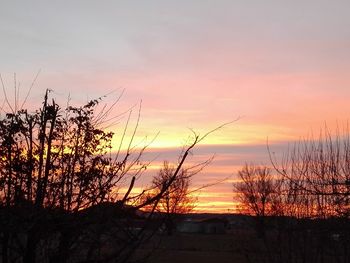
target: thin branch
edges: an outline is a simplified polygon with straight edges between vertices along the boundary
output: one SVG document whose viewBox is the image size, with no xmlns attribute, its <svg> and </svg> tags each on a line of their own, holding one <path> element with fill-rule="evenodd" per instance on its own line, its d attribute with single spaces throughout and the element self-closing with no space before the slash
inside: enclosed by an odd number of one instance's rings
<svg viewBox="0 0 350 263">
<path fill-rule="evenodd" d="M 41 71 L 41 69 L 39 69 L 30 86 L 27 93 L 25 98 L 20 108 L 21 111 L 23 108 L 23 107 L 27 101 L 28 98 L 33 87 L 36 82 L 37 79 Z"/>
<path fill-rule="evenodd" d="M 0 78 L 2 86 L 2 88 L 4 96 L 6 103 L 9 107 L 13 114 L 15 114 L 15 112 L 10 103 L 9 102 L 9 101 L 7 97 L 5 86 L 3 80 L 2 76 L 0 73 Z"/>
</svg>

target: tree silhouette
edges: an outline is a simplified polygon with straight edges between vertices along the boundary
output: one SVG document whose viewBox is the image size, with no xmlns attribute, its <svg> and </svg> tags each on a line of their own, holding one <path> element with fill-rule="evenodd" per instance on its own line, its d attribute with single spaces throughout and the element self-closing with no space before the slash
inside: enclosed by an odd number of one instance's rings
<svg viewBox="0 0 350 263">
<path fill-rule="evenodd" d="M 258 166 L 246 164 L 238 173 L 240 181 L 234 184 L 234 188 L 240 202 L 241 208 L 246 213 L 256 216 L 257 222 L 257 231 L 259 236 L 263 237 L 265 234 L 265 216 L 279 215 L 282 206 L 280 196 L 281 198 L 281 191 L 282 181 L 274 179 L 269 168 L 265 166 Z"/>
<path fill-rule="evenodd" d="M 171 235 L 175 226 L 175 220 L 179 214 L 185 214 L 191 212 L 195 206 L 196 198 L 190 195 L 190 191 L 189 187 L 191 178 L 194 174 L 189 171 L 185 169 L 181 169 L 177 177 L 174 181 L 159 200 L 157 210 L 160 212 L 165 214 L 165 223 L 166 229 L 168 234 Z M 175 166 L 171 165 L 166 161 L 164 161 L 163 166 L 159 171 L 157 175 L 153 178 L 152 185 L 155 190 L 153 194 L 157 194 L 162 189 L 163 185 L 169 181 L 173 175 L 175 170 Z"/>
<path fill-rule="evenodd" d="M 98 113 L 97 108 L 102 98 L 93 100 L 80 107 L 69 106 L 65 108 L 60 107 L 54 100 L 49 98 L 50 91 L 46 91 L 41 109 L 31 113 L 22 109 L 5 114 L 0 120 L 0 224 L 2 263 L 21 261 L 26 263 L 43 262 L 128 262 L 136 248 L 156 231 L 152 225 L 154 210 L 182 174 L 182 166 L 191 150 L 211 132 L 201 137 L 195 133 L 192 143 L 186 148 L 171 175 L 156 194 L 147 199 L 150 189 L 142 191 L 141 195 L 133 193 L 134 184 L 148 165 L 140 160 L 147 146 L 137 149 L 133 143 L 138 123 L 131 130 L 131 137 L 128 142 L 125 135 L 129 127 L 130 114 L 123 130 L 117 153 L 111 153 L 112 132 L 105 131 L 101 128 L 112 108 L 103 108 Z M 146 206 L 153 206 L 152 212 L 145 217 L 140 218 L 137 211 Z M 126 184 L 128 190 L 123 195 L 118 190 Z M 135 227 L 141 220 L 142 228 Z M 121 149 L 123 144 L 127 145 L 126 150 Z"/>
<path fill-rule="evenodd" d="M 350 202 L 350 139 L 349 133 L 345 128 L 344 132 L 337 132 L 333 136 L 326 126 L 323 132 L 322 130 L 319 138 L 309 138 L 294 144 L 284 156 L 282 161 L 278 162 L 270 155 L 272 163 L 277 173 L 281 175 L 289 184 L 290 191 L 293 192 L 293 200 L 292 204 L 299 209 L 295 212 L 297 217 L 308 217 L 327 218 L 335 216 L 340 217 L 349 218 L 350 214 L 349 206 Z"/>
<path fill-rule="evenodd" d="M 348 262 L 350 258 L 348 241 L 350 236 L 349 221 L 349 202 L 350 190 L 349 186 L 350 142 L 348 130 L 331 134 L 327 128 L 320 132 L 320 138 L 310 138 L 297 142 L 287 150 L 279 161 L 269 151 L 272 169 L 264 168 L 252 165 L 244 167 L 239 173 L 241 182 L 234 185 L 243 207 L 247 208 L 247 212 L 254 215 L 258 222 L 263 217 L 267 223 L 264 227 L 264 231 L 269 235 L 261 235 L 263 242 L 260 247 L 262 251 L 259 259 L 271 262 Z"/>
</svg>

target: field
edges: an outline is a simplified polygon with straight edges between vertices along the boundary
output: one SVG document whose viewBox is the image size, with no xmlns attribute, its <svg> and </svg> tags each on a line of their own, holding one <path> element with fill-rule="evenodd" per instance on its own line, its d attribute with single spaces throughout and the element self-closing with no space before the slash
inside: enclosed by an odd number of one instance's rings
<svg viewBox="0 0 350 263">
<path fill-rule="evenodd" d="M 247 262 L 241 250 L 242 240 L 233 233 L 231 234 L 189 234 L 177 233 L 171 236 L 157 236 L 149 243 L 138 250 L 137 257 L 142 257 L 149 254 L 149 259 L 145 262 L 154 263 L 162 263 L 167 262 L 171 263 L 180 262 L 199 262 L 203 263 L 216 262 L 224 263 L 229 262 Z"/>
<path fill-rule="evenodd" d="M 263 238 L 259 238 L 253 229 L 240 229 L 224 234 L 212 234 L 192 233 L 194 234 L 176 233 L 172 236 L 162 235 L 157 235 L 138 250 L 134 259 L 142 259 L 142 262 L 155 263 L 175 263 L 196 262 L 207 263 L 211 262 L 224 263 L 228 262 L 235 263 L 303 263 L 317 263 L 321 262 L 336 263 L 350 263 L 349 244 L 348 240 L 349 234 L 348 230 L 345 226 L 340 226 L 341 234 L 335 234 L 334 230 L 327 229 L 314 222 L 310 226 L 306 226 L 304 222 L 300 227 L 279 232 L 275 230 L 271 230 L 267 231 Z"/>
</svg>

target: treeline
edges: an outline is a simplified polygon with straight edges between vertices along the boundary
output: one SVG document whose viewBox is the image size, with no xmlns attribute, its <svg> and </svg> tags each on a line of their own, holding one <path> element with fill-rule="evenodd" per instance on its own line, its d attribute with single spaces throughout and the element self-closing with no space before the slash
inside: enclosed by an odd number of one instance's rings
<svg viewBox="0 0 350 263">
<path fill-rule="evenodd" d="M 234 184 L 234 189 L 241 204 L 242 212 L 256 216 L 256 235 L 264 241 L 265 260 L 269 256 L 269 262 L 350 262 L 349 250 L 350 230 L 350 138 L 348 130 L 333 135 L 326 129 L 317 139 L 313 138 L 294 143 L 279 161 L 270 153 L 271 165 L 265 166 L 250 164 L 245 165 L 238 173 L 240 182 Z"/>
</svg>

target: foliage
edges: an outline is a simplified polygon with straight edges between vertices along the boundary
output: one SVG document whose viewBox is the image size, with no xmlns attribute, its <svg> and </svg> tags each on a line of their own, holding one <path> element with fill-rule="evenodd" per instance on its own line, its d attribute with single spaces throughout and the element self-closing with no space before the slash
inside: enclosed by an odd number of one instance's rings
<svg viewBox="0 0 350 263">
<path fill-rule="evenodd" d="M 190 151 L 203 137 L 195 136 L 192 143 L 186 149 L 173 173 L 157 194 L 148 199 L 142 198 L 148 195 L 147 189 L 137 196 L 132 194 L 135 182 L 147 165 L 142 162 L 141 158 L 146 146 L 138 150 L 133 146 L 133 140 L 138 126 L 138 122 L 132 130 L 132 135 L 127 149 L 121 150 L 130 117 L 123 131 L 118 152 L 111 154 L 111 142 L 114 134 L 100 128 L 111 109 L 103 107 L 101 112 L 95 111 L 101 99 L 93 100 L 80 107 L 69 106 L 63 109 L 53 100 L 49 100 L 49 91 L 47 91 L 41 108 L 33 113 L 23 109 L 5 114 L 0 120 L 0 213 L 2 262 L 19 261 L 28 263 L 41 262 L 101 262 L 129 262 L 136 248 L 158 229 L 152 226 L 153 212 L 145 216 L 140 216 L 139 209 L 146 206 L 157 207 L 159 202 L 177 180 L 183 165 Z M 128 183 L 128 191 L 122 194 L 118 189 L 122 188 Z M 136 200 L 145 200 L 132 207 L 127 204 L 136 203 Z"/>
</svg>

